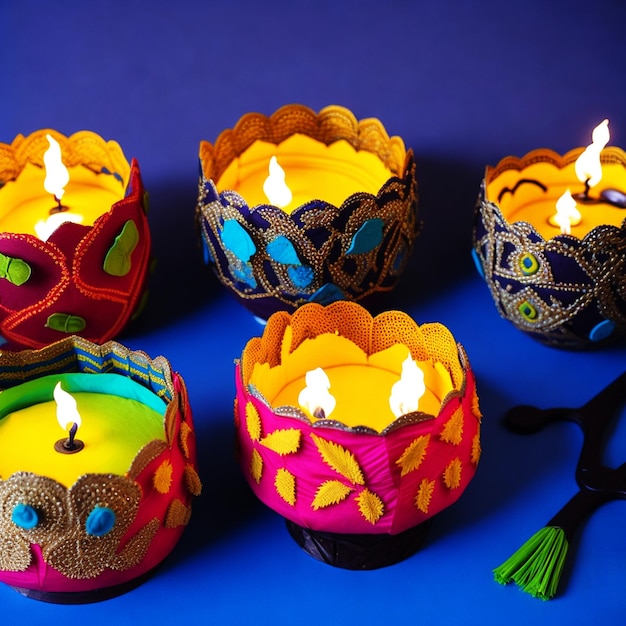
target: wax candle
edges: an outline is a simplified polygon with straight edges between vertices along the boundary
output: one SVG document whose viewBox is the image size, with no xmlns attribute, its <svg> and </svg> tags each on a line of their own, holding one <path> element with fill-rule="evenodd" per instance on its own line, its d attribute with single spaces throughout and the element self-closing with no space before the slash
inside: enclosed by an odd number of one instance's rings
<svg viewBox="0 0 626 626">
<path fill-rule="evenodd" d="M 337 404 L 331 414 L 322 415 L 350 427 L 365 426 L 381 432 L 396 419 L 389 401 L 394 386 L 401 378 L 402 366 L 409 352 L 406 346 L 398 344 L 370 355 L 345 338 L 331 333 L 318 335 L 314 340 L 301 344 L 297 349 L 287 355 L 279 367 L 269 367 L 267 363 L 255 367 L 249 382 L 261 392 L 274 409 L 287 406 L 304 408 L 298 401 L 301 390 L 306 387 L 306 373 L 316 365 L 323 368 L 330 382 L 329 390 Z M 430 359 L 419 363 L 419 367 L 426 380 L 426 389 L 418 405 L 420 411 L 432 415 L 437 415 L 444 397 L 452 388 L 450 376 L 442 364 Z M 314 422 L 322 418 L 306 408 L 307 415 Z"/>
<path fill-rule="evenodd" d="M 365 302 L 394 287 L 403 270 L 419 230 L 417 219 L 417 186 L 413 153 L 398 136 L 389 136 L 380 121 L 374 118 L 359 120 L 345 107 L 329 106 L 317 113 L 302 105 L 287 105 L 268 117 L 257 113 L 245 114 L 232 129 L 221 132 L 214 144 L 204 141 L 200 145 L 201 172 L 196 217 L 207 263 L 212 265 L 220 280 L 258 317 L 265 320 L 276 310 L 292 311 L 308 301 L 327 303 L 340 299 Z"/>
<path fill-rule="evenodd" d="M 163 418 L 165 405 L 160 398 L 136 383 L 117 374 L 79 374 L 75 373 L 46 376 L 3 391 L 0 395 L 0 478 L 5 479 L 17 471 L 28 471 L 53 478 L 69 487 L 83 474 L 99 472 L 123 475 L 129 468 L 138 451 L 152 440 L 164 440 Z M 85 443 L 85 448 L 76 455 L 65 455 L 56 451 L 53 445 L 63 434 L 56 417 L 56 404 L 52 396 L 54 385 L 59 381 L 76 401 L 81 420 L 78 437 Z"/>
<path fill-rule="evenodd" d="M 0 208 L 0 231 L 16 233 L 28 233 L 46 241 L 61 223 L 72 222 L 91 227 L 97 218 L 110 210 L 113 205 L 124 197 L 124 186 L 121 179 L 111 175 L 103 175 L 84 165 L 80 164 L 66 169 L 68 173 L 68 183 L 58 188 L 63 192 L 58 204 L 56 196 L 44 189 L 48 171 L 31 163 L 27 163 L 17 179 L 7 181 L 2 189 Z M 49 140 L 59 145 L 49 134 Z M 61 154 L 59 147 L 59 159 Z"/>
<path fill-rule="evenodd" d="M 358 150 L 345 140 L 339 140 L 328 145 L 309 136 L 298 133 L 275 145 L 266 141 L 256 141 L 238 157 L 233 159 L 216 183 L 218 191 L 233 190 L 240 194 L 251 206 L 273 203 L 271 188 L 268 195 L 266 180 L 276 180 L 277 195 L 283 187 L 290 191 L 287 203 L 278 194 L 276 205 L 289 214 L 296 208 L 314 199 L 319 199 L 339 207 L 351 194 L 362 192 L 376 194 L 393 173 L 389 166 L 376 155 L 365 150 Z"/>
<path fill-rule="evenodd" d="M 603 225 L 620 226 L 625 218 L 624 205 L 610 201 L 611 194 L 620 193 L 622 200 L 626 199 L 626 174 L 624 166 L 609 150 L 603 156 L 602 151 L 608 138 L 608 128 L 606 138 L 599 146 L 594 142 L 584 150 L 578 148 L 561 158 L 548 151 L 539 151 L 522 158 L 523 168 L 515 167 L 512 159 L 505 159 L 495 168 L 489 168 L 486 178 L 486 198 L 497 203 L 504 216 L 510 222 L 528 221 L 546 240 L 565 232 L 581 239 L 594 228 Z M 557 206 L 560 199 L 569 194 L 575 203 L 576 211 L 563 227 L 557 219 Z M 607 198 L 602 190 L 610 190 Z"/>
</svg>

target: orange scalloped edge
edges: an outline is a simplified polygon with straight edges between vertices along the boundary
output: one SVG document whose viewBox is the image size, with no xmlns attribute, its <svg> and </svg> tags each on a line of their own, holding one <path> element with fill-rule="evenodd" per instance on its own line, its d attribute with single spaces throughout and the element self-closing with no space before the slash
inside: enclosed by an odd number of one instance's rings
<svg viewBox="0 0 626 626">
<path fill-rule="evenodd" d="M 257 140 L 265 141 L 277 145 L 294 134 L 302 134 L 307 135 L 320 142 L 328 145 L 340 140 L 346 140 L 356 150 L 364 150 L 377 155 L 385 165 L 397 176 L 401 176 L 404 170 L 407 151 L 403 140 L 398 136 L 389 136 L 381 122 L 375 118 L 366 118 L 359 121 L 349 109 L 338 105 L 327 106 L 317 113 L 308 107 L 298 104 L 290 104 L 282 107 L 269 116 L 254 112 L 245 114 L 232 129 L 226 129 L 218 137 L 214 145 L 204 140 L 200 142 L 199 154 L 206 179 L 218 180 L 231 162 L 245 151 Z"/>
<path fill-rule="evenodd" d="M 99 172 L 104 166 L 109 172 L 118 174 L 123 180 L 124 187 L 128 184 L 130 173 L 130 164 L 124 154 L 120 145 L 114 140 L 107 141 L 92 131 L 82 130 L 67 137 L 54 129 L 40 129 L 27 136 L 17 135 L 11 144 L 0 143 L 0 181 L 5 181 L 16 179 L 28 162 L 43 168 L 43 155 L 49 145 L 45 134 L 49 134 L 60 144 L 63 162 L 68 167 L 84 166 Z"/>
<path fill-rule="evenodd" d="M 489 184 L 505 171 L 512 169 L 522 171 L 526 168 L 536 163 L 543 162 L 554 165 L 557 169 L 562 169 L 575 162 L 585 148 L 579 147 L 571 150 L 565 154 L 561 155 L 551 149 L 543 148 L 537 149 L 529 152 L 522 157 L 508 156 L 504 158 L 495 166 L 487 166 L 485 172 L 485 181 Z M 600 158 L 602 164 L 622 164 L 626 169 L 626 152 L 620 148 L 615 146 L 610 146 L 602 150 Z"/>
<path fill-rule="evenodd" d="M 386 311 L 374 317 L 359 304 L 351 301 L 338 301 L 326 306 L 316 303 L 307 303 L 291 314 L 280 310 L 269 318 L 261 337 L 252 338 L 245 346 L 241 359 L 241 370 L 243 382 L 247 386 L 255 363 L 267 363 L 272 367 L 281 364 L 281 351 L 286 330 L 289 325 L 292 332 L 291 345 L 287 348 L 291 354 L 303 341 L 325 333 L 337 333 L 359 346 L 368 356 L 397 344 L 403 344 L 409 348 L 414 359 L 418 361 L 434 360 L 442 363 L 450 373 L 456 389 L 460 389 L 464 380 L 464 369 L 459 357 L 459 347 L 450 331 L 441 323 L 430 323 L 420 326 L 408 315 L 401 311 Z"/>
</svg>

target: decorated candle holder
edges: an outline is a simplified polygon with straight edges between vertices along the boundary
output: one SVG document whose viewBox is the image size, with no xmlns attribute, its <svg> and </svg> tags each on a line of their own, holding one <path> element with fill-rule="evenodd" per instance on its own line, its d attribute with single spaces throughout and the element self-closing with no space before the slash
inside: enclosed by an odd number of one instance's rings
<svg viewBox="0 0 626 626">
<path fill-rule="evenodd" d="M 588 348 L 601 345 L 623 335 L 626 328 L 626 152 L 616 147 L 595 150 L 600 177 L 595 182 L 580 163 L 593 145 L 585 149 L 575 149 L 562 156 L 546 149 L 535 150 L 522 158 L 506 157 L 495 167 L 487 167 L 476 207 L 473 237 L 474 258 L 479 271 L 487 283 L 499 313 L 528 335 L 546 344 L 564 348 Z M 558 225 L 557 204 L 574 209 L 564 228 Z"/>
<path fill-rule="evenodd" d="M 117 142 L 104 140 L 92 132 L 82 131 L 67 137 L 53 130 L 40 130 L 26 137 L 19 134 L 11 144 L 0 144 L 0 331 L 8 341 L 19 347 L 38 348 L 73 334 L 100 344 L 116 336 L 134 315 L 140 312 L 145 298 L 149 272 L 151 239 L 146 214 L 147 200 L 136 159 L 129 164 Z"/>
<path fill-rule="evenodd" d="M 115 341 L 100 346 L 78 337 L 70 337 L 42 349 L 0 353 L 0 572 L 0 580 L 28 597 L 50 602 L 83 603 L 109 598 L 139 585 L 174 548 L 190 518 L 192 496 L 200 494 L 201 486 L 196 467 L 196 447 L 192 416 L 183 379 L 173 371 L 164 356 L 152 360 L 144 353 L 131 351 Z M 64 437 L 60 425 L 71 427 Z"/>
<path fill-rule="evenodd" d="M 417 325 L 407 314 L 393 310 L 373 317 L 358 303 L 341 301 L 325 306 L 310 302 L 293 313 L 277 312 L 270 317 L 261 337 L 250 339 L 236 365 L 235 418 L 240 466 L 253 492 L 263 502 L 286 519 L 290 534 L 308 554 L 331 565 L 351 569 L 371 569 L 393 564 L 415 552 L 424 540 L 425 522 L 458 499 L 474 475 L 480 455 L 480 415 L 474 377 L 464 351 L 442 324 Z"/>
<path fill-rule="evenodd" d="M 415 168 L 412 150 L 406 150 L 401 137 L 390 137 L 377 119 L 357 120 L 348 109 L 329 105 L 318 113 L 302 105 L 287 105 L 268 117 L 252 112 L 241 118 L 234 128 L 224 131 L 213 145 L 203 140 L 200 146 L 201 169 L 196 217 L 207 262 L 212 266 L 221 282 L 256 316 L 265 320 L 278 309 L 290 312 L 308 301 L 326 304 L 339 299 L 367 302 L 376 294 L 393 289 L 404 267 L 418 231 Z"/>
</svg>

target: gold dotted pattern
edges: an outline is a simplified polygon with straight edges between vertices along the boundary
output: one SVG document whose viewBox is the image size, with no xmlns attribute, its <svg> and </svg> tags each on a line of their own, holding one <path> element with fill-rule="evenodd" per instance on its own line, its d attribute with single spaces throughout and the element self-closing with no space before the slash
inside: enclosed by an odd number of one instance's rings
<svg viewBox="0 0 626 626">
<path fill-rule="evenodd" d="M 42 553 L 47 563 L 68 577 L 78 579 L 95 577 L 112 564 L 120 542 L 136 515 L 141 497 L 141 491 L 138 484 L 123 477 L 110 474 L 81 476 L 68 491 L 69 511 L 72 525 L 56 545 L 42 546 Z M 87 534 L 85 526 L 88 516 L 95 507 L 106 507 L 115 511 L 115 523 L 110 532 L 103 536 L 95 536 Z M 144 555 L 139 553 L 129 554 L 126 561 L 128 568 L 138 563 Z"/>
</svg>

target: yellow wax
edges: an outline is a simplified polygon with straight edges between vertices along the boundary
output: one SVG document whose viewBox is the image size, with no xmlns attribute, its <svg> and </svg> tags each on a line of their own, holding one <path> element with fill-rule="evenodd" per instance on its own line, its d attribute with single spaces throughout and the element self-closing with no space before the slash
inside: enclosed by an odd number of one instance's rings
<svg viewBox="0 0 626 626">
<path fill-rule="evenodd" d="M 346 338 L 334 333 L 323 333 L 311 339 L 305 339 L 292 353 L 287 350 L 292 336 L 287 327 L 284 338 L 281 364 L 271 367 L 266 363 L 255 364 L 249 381 L 267 400 L 273 408 L 280 406 L 298 407 L 299 392 L 306 387 L 306 372 L 320 367 L 324 369 L 330 381 L 329 393 L 336 398 L 336 407 L 328 417 L 349 426 L 366 426 L 380 432 L 392 423 L 396 418 L 389 405 L 389 398 L 394 384 L 400 379 L 403 362 L 409 353 L 408 347 L 398 343 L 368 356 L 361 348 Z M 441 363 L 429 360 L 416 362 L 424 374 L 426 391 L 419 402 L 418 410 L 435 416 L 439 413 L 442 401 L 453 388 L 450 374 Z"/>
<path fill-rule="evenodd" d="M 393 385 L 400 379 L 400 373 L 368 365 L 351 364 L 324 369 L 330 381 L 329 393 L 335 397 L 337 405 L 328 418 L 352 427 L 366 425 L 380 432 L 396 418 L 390 409 L 389 398 Z M 274 408 L 280 406 L 298 406 L 298 395 L 306 384 L 303 376 L 288 383 L 277 396 L 269 401 Z M 433 415 L 438 415 L 442 399 L 438 397 L 428 388 L 419 401 L 418 410 Z M 317 421 L 312 415 L 308 414 L 312 421 Z"/>
<path fill-rule="evenodd" d="M 269 173 L 269 162 L 272 156 L 276 156 L 279 164 L 285 172 L 285 182 L 293 194 L 292 202 L 282 209 L 288 213 L 310 200 L 320 199 L 339 207 L 351 194 L 365 192 L 376 195 L 382 186 L 393 174 L 376 155 L 366 151 L 357 151 L 345 140 L 337 141 L 329 146 L 306 135 L 294 134 L 277 146 L 268 142 L 256 141 L 239 157 L 233 160 L 216 183 L 219 191 L 234 190 L 244 197 L 249 206 L 270 203 L 263 190 L 263 185 Z"/>
<path fill-rule="evenodd" d="M 85 448 L 74 454 L 63 454 L 56 451 L 53 446 L 58 439 L 67 439 L 68 433 L 60 427 L 56 417 L 56 405 L 54 401 L 41 402 L 10 413 L 0 420 L 0 477 L 4 479 L 18 471 L 32 472 L 52 478 L 69 487 L 82 475 L 88 473 L 110 473 L 124 475 L 140 449 L 149 442 L 156 439 L 165 440 L 163 418 L 160 413 L 136 400 L 101 393 L 83 392 L 71 392 L 76 401 L 82 422 L 75 437 L 84 442 Z"/>
<path fill-rule="evenodd" d="M 549 223 L 550 218 L 556 214 L 556 203 L 568 188 L 573 196 L 584 191 L 584 184 L 577 180 L 573 163 L 560 170 L 551 164 L 543 162 L 539 162 L 524 168 L 522 172 L 512 169 L 504 171 L 494 180 L 487 184 L 487 198 L 498 205 L 509 223 L 523 221 L 531 223 L 546 240 L 561 233 L 560 226 Z M 626 211 L 605 203 L 589 204 L 577 201 L 577 208 L 581 214 L 582 218 L 579 224 L 571 226 L 571 234 L 581 239 L 594 228 L 600 225 L 613 225 L 619 227 L 626 216 Z M 626 190 L 626 171 L 622 165 L 602 163 L 603 178 L 599 183 L 589 191 L 589 198 L 597 198 L 603 189 L 612 188 L 622 191 Z M 521 179 L 529 179 L 537 181 L 546 187 L 546 192 L 534 183 L 521 183 L 513 193 L 503 190 L 513 189 Z M 499 201 L 497 197 L 504 191 Z"/>
<path fill-rule="evenodd" d="M 45 221 L 50 215 L 50 210 L 58 205 L 53 196 L 44 190 L 45 169 L 28 163 L 16 180 L 7 182 L 0 190 L 0 232 L 27 233 L 37 236 L 34 225 L 41 220 Z M 91 226 L 99 216 L 109 211 L 112 205 L 124 197 L 124 186 L 121 181 L 109 174 L 98 174 L 83 166 L 68 168 L 70 180 L 61 199 L 62 205 L 68 207 L 67 213 L 82 215 L 81 225 Z"/>
</svg>

